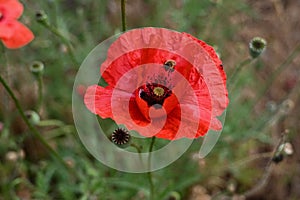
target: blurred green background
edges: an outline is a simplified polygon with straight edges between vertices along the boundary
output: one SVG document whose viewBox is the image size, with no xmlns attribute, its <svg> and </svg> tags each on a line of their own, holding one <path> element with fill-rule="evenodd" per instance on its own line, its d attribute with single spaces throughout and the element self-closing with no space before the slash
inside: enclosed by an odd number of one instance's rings
<svg viewBox="0 0 300 200">
<path fill-rule="evenodd" d="M 230 104 L 228 108 L 225 126 L 217 145 L 206 158 L 200 160 L 195 157 L 202 140 L 197 139 L 186 153 L 178 160 L 169 166 L 153 173 L 156 199 L 176 199 L 174 193 L 180 195 L 182 199 L 194 200 L 219 199 L 270 199 L 275 200 L 292 199 L 300 199 L 300 136 L 299 109 L 300 95 L 299 69 L 300 61 L 300 2 L 293 0 L 173 0 L 127 0 L 126 7 L 127 29 L 147 26 L 164 27 L 191 34 L 213 46 L 221 57 L 228 78 L 240 63 L 249 58 L 248 43 L 253 37 L 258 36 L 265 38 L 269 44 L 263 55 L 244 67 L 236 77 L 234 85 L 229 85 Z M 22 0 L 25 10 L 20 20 L 34 32 L 36 38 L 27 46 L 18 50 L 7 50 L 1 55 L 0 72 L 6 77 L 25 110 L 33 110 L 37 102 L 37 83 L 29 70 L 29 64 L 36 60 L 42 61 L 45 66 L 43 78 L 44 86 L 44 102 L 41 114 L 41 120 L 52 120 L 52 126 L 36 126 L 49 143 L 73 170 L 68 170 L 55 160 L 51 158 L 41 144 L 35 139 L 19 116 L 14 105 L 1 86 L 0 122 L 5 126 L 0 131 L 0 199 L 92 199 L 109 200 L 124 199 L 140 200 L 148 198 L 149 186 L 146 174 L 132 174 L 120 172 L 106 167 L 92 157 L 81 144 L 73 124 L 71 100 L 74 79 L 82 61 L 97 44 L 109 37 L 121 31 L 121 21 L 120 0 L 84 0 L 46 0 L 40 1 Z M 283 149 L 283 161 L 278 163 L 272 162 L 266 173 L 265 168 L 272 156 L 283 132 L 287 132 L 285 141 L 292 145 L 293 153 L 287 156 Z M 42 10 L 47 14 L 50 24 L 62 34 L 72 46 L 76 61 L 70 58 L 68 47 L 65 42 L 35 20 L 36 12 Z M 261 181 L 267 175 L 266 182 Z"/>
</svg>

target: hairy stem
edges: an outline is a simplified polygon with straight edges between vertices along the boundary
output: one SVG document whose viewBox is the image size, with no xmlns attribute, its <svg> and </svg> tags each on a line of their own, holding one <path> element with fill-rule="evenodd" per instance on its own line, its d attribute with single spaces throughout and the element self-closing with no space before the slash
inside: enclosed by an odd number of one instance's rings
<svg viewBox="0 0 300 200">
<path fill-rule="evenodd" d="M 55 27 L 49 23 L 44 21 L 40 22 L 40 23 L 49 30 L 55 35 L 60 38 L 67 47 L 69 56 L 70 56 L 70 58 L 75 66 L 78 66 L 79 64 L 76 58 L 74 53 L 73 48 L 69 40 Z"/>
<path fill-rule="evenodd" d="M 152 174 L 151 169 L 151 152 L 152 152 L 155 141 L 155 137 L 152 137 L 151 142 L 149 148 L 148 164 L 148 178 L 150 186 L 150 193 L 149 198 L 150 200 L 154 200 L 154 187 Z"/>
<path fill-rule="evenodd" d="M 269 160 L 265 168 L 265 171 L 262 177 L 258 183 L 251 189 L 247 191 L 243 194 L 244 197 L 248 199 L 249 198 L 252 196 L 256 195 L 259 192 L 264 188 L 268 181 L 270 176 L 273 169 L 273 165 L 274 165 L 272 160 L 276 155 L 280 146 L 285 142 L 286 132 L 282 133 L 281 137 L 278 143 L 274 149 L 272 156 Z"/>
<path fill-rule="evenodd" d="M 25 115 L 25 114 L 18 100 L 8 85 L 2 77 L 0 74 L 0 81 L 9 95 L 12 99 L 19 113 L 26 124 L 32 133 L 43 145 L 50 153 L 54 158 L 55 158 L 63 165 L 67 168 L 69 168 L 68 167 L 62 158 L 54 151 L 40 134 L 34 126 L 33 126 Z"/>
<path fill-rule="evenodd" d="M 127 0 L 121 0 L 121 11 L 122 25 L 122 31 L 125 32 L 126 30 L 126 3 L 125 1 Z"/>
<path fill-rule="evenodd" d="M 233 89 L 235 81 L 236 81 L 236 78 L 239 73 L 243 68 L 251 63 L 254 59 L 250 58 L 248 58 L 246 59 L 237 65 L 231 75 L 228 79 L 228 86 L 230 89 L 231 90 Z"/>
<path fill-rule="evenodd" d="M 38 97 L 37 110 L 38 114 L 40 112 L 42 107 L 43 101 L 43 78 L 41 74 L 40 73 L 37 79 L 38 85 Z"/>
</svg>

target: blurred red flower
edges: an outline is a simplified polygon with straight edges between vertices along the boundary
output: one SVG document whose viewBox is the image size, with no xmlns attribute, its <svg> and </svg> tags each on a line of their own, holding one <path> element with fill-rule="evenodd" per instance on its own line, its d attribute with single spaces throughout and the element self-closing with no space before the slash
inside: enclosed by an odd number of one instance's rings
<svg viewBox="0 0 300 200">
<path fill-rule="evenodd" d="M 16 20 L 22 15 L 23 11 L 23 5 L 17 0 L 0 0 L 0 38 L 6 47 L 11 49 L 23 47 L 24 46 L 33 40 L 34 36 L 32 32 L 25 26 L 21 23 Z"/>
<path fill-rule="evenodd" d="M 195 138 L 205 135 L 209 129 L 218 130 L 222 129 L 222 124 L 216 117 L 221 115 L 228 105 L 228 96 L 226 86 L 226 77 L 221 62 L 212 47 L 188 34 L 173 31 L 161 28 L 143 28 L 129 31 L 121 35 L 109 48 L 106 61 L 101 66 L 101 73 L 108 86 L 104 87 L 96 85 L 91 86 L 86 90 L 84 101 L 89 110 L 103 118 L 111 118 L 119 124 L 124 124 L 128 129 L 138 131 L 142 136 L 149 137 L 153 136 L 171 140 L 182 138 Z"/>
</svg>

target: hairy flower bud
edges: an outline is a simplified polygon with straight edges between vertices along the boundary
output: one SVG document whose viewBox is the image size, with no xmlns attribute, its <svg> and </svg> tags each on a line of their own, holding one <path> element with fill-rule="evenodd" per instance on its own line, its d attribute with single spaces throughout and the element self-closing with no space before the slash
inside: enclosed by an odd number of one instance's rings
<svg viewBox="0 0 300 200">
<path fill-rule="evenodd" d="M 33 125 L 37 125 L 40 121 L 40 117 L 35 111 L 29 110 L 25 112 L 25 115 L 28 119 Z"/>
<path fill-rule="evenodd" d="M 266 48 L 267 43 L 266 40 L 260 37 L 255 37 L 250 41 L 249 46 L 249 52 L 252 58 L 256 58 L 262 54 L 260 53 L 263 53 Z"/>
<path fill-rule="evenodd" d="M 38 11 L 37 11 L 35 16 L 37 21 L 38 22 L 48 24 L 48 17 L 46 13 L 42 10 Z"/>
<path fill-rule="evenodd" d="M 44 68 L 44 64 L 42 62 L 38 61 L 33 61 L 30 66 L 30 71 L 35 75 L 41 75 L 43 72 Z"/>
<path fill-rule="evenodd" d="M 180 200 L 181 198 L 180 194 L 178 192 L 174 191 L 172 191 L 169 195 L 168 200 Z"/>
</svg>

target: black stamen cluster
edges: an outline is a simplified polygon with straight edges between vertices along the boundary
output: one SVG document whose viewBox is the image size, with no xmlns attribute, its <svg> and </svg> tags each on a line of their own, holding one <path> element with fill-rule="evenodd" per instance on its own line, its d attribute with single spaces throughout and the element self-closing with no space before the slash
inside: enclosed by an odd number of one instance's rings
<svg viewBox="0 0 300 200">
<path fill-rule="evenodd" d="M 119 128 L 117 129 L 113 132 L 111 136 L 111 140 L 114 144 L 118 145 L 122 145 L 126 144 L 130 141 L 131 137 L 131 136 L 128 131 L 122 128 Z"/>
</svg>

